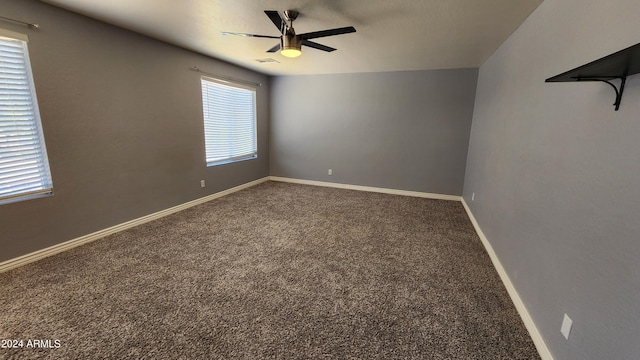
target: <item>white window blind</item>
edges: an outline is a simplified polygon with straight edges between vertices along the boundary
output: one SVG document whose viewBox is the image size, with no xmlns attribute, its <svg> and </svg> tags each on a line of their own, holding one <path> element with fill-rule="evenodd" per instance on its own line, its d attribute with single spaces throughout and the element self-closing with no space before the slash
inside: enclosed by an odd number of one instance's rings
<svg viewBox="0 0 640 360">
<path fill-rule="evenodd" d="M 27 43 L 23 40 L 24 36 L 19 39 L 5 36 L 7 32 L 3 30 L 0 34 L 0 204 L 52 193 L 52 182 L 50 174 L 44 140 L 42 133 L 35 91 L 32 78 L 28 54 Z"/>
<path fill-rule="evenodd" d="M 256 110 L 256 89 L 237 85 L 225 84 L 214 79 L 201 77 L 202 91 L 206 156 L 206 161 L 209 166 L 250 159 L 257 157 Z"/>
</svg>

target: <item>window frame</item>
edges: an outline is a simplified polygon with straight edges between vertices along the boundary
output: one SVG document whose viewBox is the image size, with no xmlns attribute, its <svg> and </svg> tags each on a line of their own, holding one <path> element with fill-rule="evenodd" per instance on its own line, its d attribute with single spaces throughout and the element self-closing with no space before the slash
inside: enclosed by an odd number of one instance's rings
<svg viewBox="0 0 640 360">
<path fill-rule="evenodd" d="M 32 121 L 34 138 L 37 139 L 37 149 L 40 169 L 38 173 L 38 179 L 41 183 L 41 187 L 32 189 L 14 191 L 0 196 L 0 205 L 23 201 L 53 195 L 53 183 L 41 119 L 38 103 L 28 46 L 29 39 L 27 35 L 0 28 L 0 37 L 12 41 L 18 41 L 22 43 L 22 52 L 26 82 L 29 88 L 29 97 L 31 109 L 33 112 L 33 117 Z"/>
<path fill-rule="evenodd" d="M 205 149 L 205 162 L 207 167 L 215 166 L 255 159 L 258 157 L 257 104 L 257 88 L 243 84 L 229 81 L 207 76 L 201 76 L 201 87 L 202 103 Z M 206 106 L 211 107 L 211 99 L 205 99 L 205 83 L 209 83 L 213 86 L 217 86 L 220 88 L 228 88 L 250 92 L 252 96 L 251 102 L 252 106 L 250 113 L 252 114 L 251 125 L 251 152 L 237 155 L 230 154 L 228 157 L 223 158 L 209 159 L 207 155 L 209 151 L 210 142 L 216 140 L 207 136 L 207 125 L 213 126 L 213 119 L 208 119 Z M 247 119 L 243 119 L 245 122 Z"/>
</svg>

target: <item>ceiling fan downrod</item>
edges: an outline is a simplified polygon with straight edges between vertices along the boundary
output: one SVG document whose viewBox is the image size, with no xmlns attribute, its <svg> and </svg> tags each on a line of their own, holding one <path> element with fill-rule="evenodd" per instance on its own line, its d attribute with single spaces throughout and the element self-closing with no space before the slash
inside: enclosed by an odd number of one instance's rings
<svg viewBox="0 0 640 360">
<path fill-rule="evenodd" d="M 283 23 L 286 29 L 286 31 L 285 31 L 280 32 L 284 35 L 285 34 L 295 35 L 295 31 L 293 27 L 293 21 L 298 17 L 299 13 L 298 11 L 294 10 L 285 10 L 283 14 L 285 19 L 288 24 L 284 24 L 284 21 Z"/>
</svg>

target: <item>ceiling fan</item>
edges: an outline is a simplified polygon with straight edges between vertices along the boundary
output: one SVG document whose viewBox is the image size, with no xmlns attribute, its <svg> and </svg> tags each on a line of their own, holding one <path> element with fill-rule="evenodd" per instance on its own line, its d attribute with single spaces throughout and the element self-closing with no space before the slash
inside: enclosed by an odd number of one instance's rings
<svg viewBox="0 0 640 360">
<path fill-rule="evenodd" d="M 273 53 L 280 50 L 282 55 L 288 57 L 296 57 L 301 55 L 301 49 L 302 45 L 329 52 L 336 50 L 336 49 L 309 40 L 312 39 L 355 32 L 356 30 L 353 26 L 324 30 L 300 34 L 296 34 L 293 26 L 293 22 L 298 16 L 300 12 L 293 10 L 288 10 L 284 11 L 284 18 L 278 11 L 272 10 L 265 10 L 264 12 L 279 30 L 281 34 L 280 36 L 261 35 L 253 34 L 229 32 L 222 32 L 223 35 L 232 35 L 248 37 L 269 38 L 280 39 L 280 43 L 266 51 Z"/>
</svg>

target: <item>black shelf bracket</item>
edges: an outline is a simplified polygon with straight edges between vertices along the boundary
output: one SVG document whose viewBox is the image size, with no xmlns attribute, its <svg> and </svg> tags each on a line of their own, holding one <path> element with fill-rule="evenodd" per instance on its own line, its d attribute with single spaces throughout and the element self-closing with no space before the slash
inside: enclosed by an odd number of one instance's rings
<svg viewBox="0 0 640 360">
<path fill-rule="evenodd" d="M 615 93 L 615 101 L 613 105 L 615 106 L 615 111 L 618 111 L 620 106 L 622 95 L 623 94 L 627 76 L 613 77 L 581 77 L 572 77 L 578 82 L 592 81 L 603 82 L 609 84 L 614 89 Z M 616 79 L 620 79 L 620 83 L 619 87 L 610 81 Z"/>
<path fill-rule="evenodd" d="M 619 109 L 627 78 L 627 77 L 640 73 L 640 43 L 581 66 L 552 77 L 545 80 L 545 82 L 582 82 L 595 81 L 607 83 L 614 88 L 615 94 L 615 100 L 614 104 L 616 112 Z M 620 80 L 617 86 L 615 80 Z"/>
</svg>

